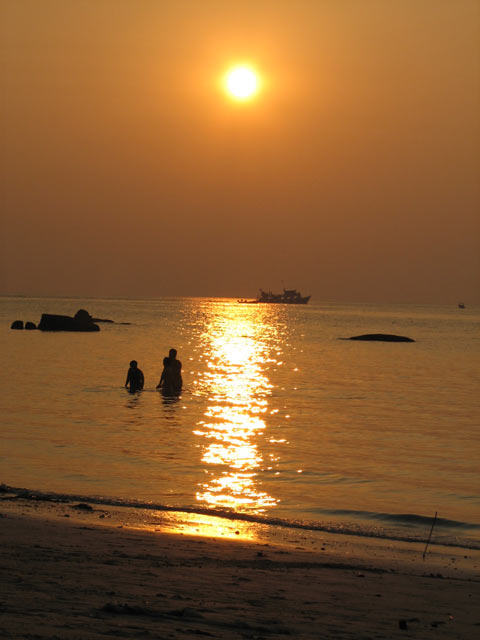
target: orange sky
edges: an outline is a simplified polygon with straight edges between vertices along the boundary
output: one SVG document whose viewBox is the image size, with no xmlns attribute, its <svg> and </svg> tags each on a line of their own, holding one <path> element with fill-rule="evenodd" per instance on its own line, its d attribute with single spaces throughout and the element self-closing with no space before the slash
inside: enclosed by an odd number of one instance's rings
<svg viewBox="0 0 480 640">
<path fill-rule="evenodd" d="M 480 303 L 480 130 L 480 3 L 476 0 L 89 0 L 0 0 L 1 151 L 1 222 L 0 293 L 149 297 L 177 295 L 254 296 L 259 288 L 297 287 L 317 300 L 449 303 Z M 245 105 L 231 102 L 218 86 L 227 67 L 239 61 L 250 61 L 261 71 L 264 83 L 258 98 Z"/>
</svg>

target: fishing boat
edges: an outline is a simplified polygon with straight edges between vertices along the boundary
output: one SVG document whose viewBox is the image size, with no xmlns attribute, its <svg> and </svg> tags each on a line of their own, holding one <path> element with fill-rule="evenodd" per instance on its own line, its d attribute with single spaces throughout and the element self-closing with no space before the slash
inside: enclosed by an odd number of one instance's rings
<svg viewBox="0 0 480 640">
<path fill-rule="evenodd" d="M 254 300 L 241 299 L 237 302 L 244 304 L 257 304 L 261 303 L 274 304 L 307 304 L 311 296 L 302 296 L 300 292 L 296 291 L 295 289 L 291 290 L 283 289 L 283 293 L 276 294 L 271 291 L 267 292 L 260 289 L 260 294 L 258 298 Z"/>
</svg>

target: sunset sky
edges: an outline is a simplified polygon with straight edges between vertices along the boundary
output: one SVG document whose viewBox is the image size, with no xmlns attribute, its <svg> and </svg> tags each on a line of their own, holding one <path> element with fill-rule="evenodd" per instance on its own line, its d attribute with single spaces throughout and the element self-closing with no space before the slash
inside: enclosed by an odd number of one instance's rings
<svg viewBox="0 0 480 640">
<path fill-rule="evenodd" d="M 471 0 L 0 0 L 1 164 L 0 294 L 131 297 L 184 296 L 255 296 L 259 289 L 297 288 L 317 301 L 373 302 L 480 303 L 480 2 Z M 246 63 L 258 74 L 258 91 L 248 100 L 235 100 L 225 92 L 224 79 L 229 68 Z"/>
</svg>

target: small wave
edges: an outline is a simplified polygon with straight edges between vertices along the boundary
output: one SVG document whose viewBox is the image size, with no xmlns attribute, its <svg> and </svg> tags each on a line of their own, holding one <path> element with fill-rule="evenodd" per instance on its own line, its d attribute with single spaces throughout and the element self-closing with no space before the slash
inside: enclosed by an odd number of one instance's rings
<svg viewBox="0 0 480 640">
<path fill-rule="evenodd" d="M 321 510 L 326 515 L 357 517 L 369 515 L 373 520 L 382 520 L 395 524 L 403 524 L 418 525 L 418 531 L 407 534 L 375 527 L 371 528 L 351 522 L 317 522 L 293 520 L 245 513 L 239 513 L 232 510 L 184 506 L 175 506 L 129 499 L 38 491 L 0 484 L 0 493 L 13 495 L 17 498 L 59 503 L 66 503 L 76 501 L 106 506 L 157 511 L 207 515 L 225 519 L 255 523 L 267 526 L 294 529 L 315 532 L 322 532 L 346 535 L 353 535 L 368 538 L 377 538 L 395 541 L 423 543 L 427 541 L 429 530 L 434 518 L 411 514 L 401 515 L 345 510 Z M 439 545 L 473 549 L 480 549 L 480 543 L 476 540 L 441 537 L 430 541 L 431 545 Z M 437 528 L 480 529 L 480 525 L 474 525 L 436 518 Z"/>
<path fill-rule="evenodd" d="M 366 511 L 342 510 L 321 510 L 322 513 L 331 515 L 353 517 L 393 523 L 406 526 L 422 526 L 426 527 L 432 524 L 434 516 L 425 516 L 414 514 L 399 514 L 381 513 Z M 476 530 L 480 531 L 480 525 L 443 518 L 436 517 L 436 526 L 449 529 L 470 530 Z"/>
</svg>

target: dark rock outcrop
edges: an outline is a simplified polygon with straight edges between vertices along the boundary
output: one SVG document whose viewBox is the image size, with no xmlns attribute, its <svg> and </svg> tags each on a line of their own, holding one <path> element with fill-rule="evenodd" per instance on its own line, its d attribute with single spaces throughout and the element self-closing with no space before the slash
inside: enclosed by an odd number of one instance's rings
<svg viewBox="0 0 480 640">
<path fill-rule="evenodd" d="M 100 331 L 100 329 L 93 321 L 92 317 L 85 310 L 80 310 L 74 317 L 52 314 L 42 314 L 41 320 L 37 328 L 42 331 L 59 331 L 82 332 L 93 332 Z"/>
<path fill-rule="evenodd" d="M 23 321 L 19 320 L 17 320 L 13 322 L 11 326 L 11 329 L 16 330 L 23 330 L 24 328 L 24 326 Z"/>
<path fill-rule="evenodd" d="M 36 330 L 37 328 L 35 324 L 36 323 L 30 322 L 32 321 L 27 321 L 25 324 L 25 330 Z"/>
<path fill-rule="evenodd" d="M 114 323 L 114 321 L 109 319 L 95 318 L 92 317 L 86 310 L 82 309 L 81 309 L 76 312 L 76 313 L 74 317 L 78 320 L 85 322 L 104 323 Z"/>
<path fill-rule="evenodd" d="M 80 322 L 85 323 L 89 323 L 93 322 L 93 319 L 89 312 L 83 309 L 79 309 L 75 314 L 74 319 Z"/>
<path fill-rule="evenodd" d="M 408 337 L 389 334 L 366 334 L 352 337 L 346 339 L 352 340 L 375 341 L 400 342 L 415 342 L 415 340 Z"/>
</svg>

